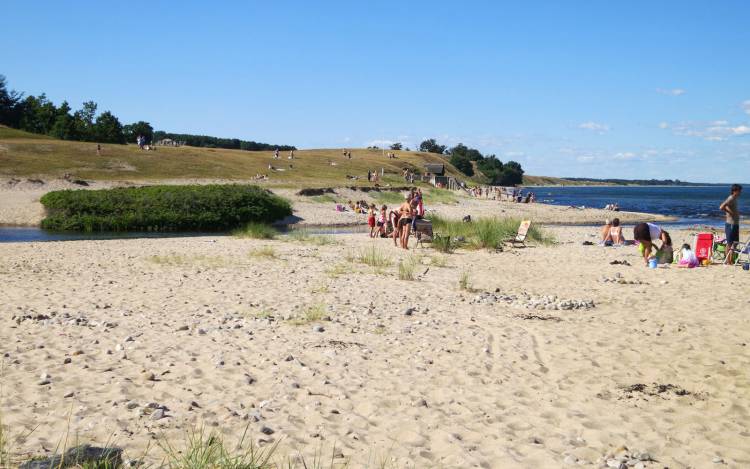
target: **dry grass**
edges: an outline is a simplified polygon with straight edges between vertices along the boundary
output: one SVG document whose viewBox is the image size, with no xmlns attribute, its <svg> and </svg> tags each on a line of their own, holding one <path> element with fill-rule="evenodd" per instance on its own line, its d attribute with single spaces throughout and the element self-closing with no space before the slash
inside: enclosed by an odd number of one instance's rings
<svg viewBox="0 0 750 469">
<path fill-rule="evenodd" d="M 82 179 L 111 180 L 206 179 L 250 180 L 258 174 L 266 174 L 271 185 L 295 187 L 324 187 L 350 185 L 370 186 L 365 177 L 356 181 L 346 179 L 347 175 L 365 175 L 374 168 L 384 168 L 386 174 L 380 184 L 403 184 L 402 169 L 407 167 L 420 171 L 428 163 L 445 164 L 449 174 L 466 180 L 441 156 L 427 153 L 398 151 L 398 159 L 388 159 L 380 150 L 352 149 L 352 159 L 344 158 L 340 149 L 302 150 L 295 152 L 295 161 L 272 160 L 272 152 L 259 152 L 191 147 L 158 147 L 153 151 L 141 151 L 134 145 L 102 144 L 101 156 L 96 154 L 97 143 L 55 140 L 41 136 L 0 128 L 0 142 L 7 150 L 0 154 L 0 174 L 21 177 L 61 177 L 67 173 Z M 268 170 L 269 163 L 279 171 Z M 326 196 L 321 202 L 332 203 Z"/>
<path fill-rule="evenodd" d="M 247 254 L 251 257 L 256 258 L 261 258 L 274 259 L 279 258 L 274 248 L 270 246 L 263 246 L 252 250 Z"/>
<path fill-rule="evenodd" d="M 302 315 L 289 320 L 289 323 L 295 325 L 303 325 L 323 320 L 324 317 L 326 317 L 326 309 L 325 305 L 319 303 L 317 304 L 311 305 L 306 308 L 305 309 Z"/>
<path fill-rule="evenodd" d="M 230 260 L 220 256 L 198 255 L 190 255 L 178 254 L 159 255 L 149 256 L 148 261 L 158 265 L 171 266 L 169 267 L 184 266 L 198 266 L 212 268 L 226 267 L 233 264 Z"/>
</svg>

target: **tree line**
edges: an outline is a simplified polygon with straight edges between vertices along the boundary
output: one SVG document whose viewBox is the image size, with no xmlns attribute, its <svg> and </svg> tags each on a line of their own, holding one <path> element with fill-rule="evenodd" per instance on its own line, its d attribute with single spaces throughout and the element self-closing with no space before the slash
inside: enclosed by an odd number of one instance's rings
<svg viewBox="0 0 750 469">
<path fill-rule="evenodd" d="M 524 172 L 521 165 L 513 160 L 503 163 L 493 154 L 484 155 L 476 149 L 468 147 L 461 143 L 449 148 L 445 145 L 441 145 L 431 138 L 420 142 L 419 151 L 439 154 L 449 159 L 450 163 L 466 176 L 474 176 L 476 167 L 493 185 L 510 186 L 521 184 Z"/>
<path fill-rule="evenodd" d="M 38 96 L 29 95 L 13 90 L 8 90 L 6 77 L 0 74 L 0 124 L 33 133 L 48 135 L 58 139 L 66 140 L 121 144 L 135 142 L 138 135 L 143 136 L 147 144 L 166 138 L 181 142 L 186 145 L 202 147 L 236 149 L 254 151 L 279 149 L 284 151 L 295 150 L 294 146 L 269 144 L 243 140 L 197 135 L 177 134 L 154 130 L 148 122 L 140 121 L 131 124 L 123 125 L 117 117 L 108 110 L 97 115 L 98 104 L 92 101 L 84 102 L 80 110 L 73 111 L 68 102 L 64 100 L 58 107 L 43 93 Z"/>
</svg>

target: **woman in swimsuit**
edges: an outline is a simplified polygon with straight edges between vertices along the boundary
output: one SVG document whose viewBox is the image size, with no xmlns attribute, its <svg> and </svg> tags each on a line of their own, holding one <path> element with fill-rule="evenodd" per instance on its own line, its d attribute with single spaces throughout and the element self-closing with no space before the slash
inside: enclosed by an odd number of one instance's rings
<svg viewBox="0 0 750 469">
<path fill-rule="evenodd" d="M 408 250 L 408 242 L 410 234 L 413 215 L 414 217 L 411 201 L 411 194 L 406 194 L 404 203 L 399 207 L 400 216 L 398 222 L 400 233 L 400 239 L 401 247 Z"/>
</svg>

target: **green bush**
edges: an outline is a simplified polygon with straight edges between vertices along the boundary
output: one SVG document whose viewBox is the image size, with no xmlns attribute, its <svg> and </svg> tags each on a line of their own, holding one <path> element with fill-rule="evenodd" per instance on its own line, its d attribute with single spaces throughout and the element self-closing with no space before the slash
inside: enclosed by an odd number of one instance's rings
<svg viewBox="0 0 750 469">
<path fill-rule="evenodd" d="M 153 186 L 133 188 L 119 188 L 103 190 L 68 190 L 51 192 L 40 198 L 49 215 L 42 222 L 42 227 L 49 230 L 72 231 L 227 231 L 251 222 L 268 223 L 284 218 L 292 213 L 291 204 L 286 200 L 256 186 L 240 185 L 188 185 L 184 186 Z"/>
</svg>

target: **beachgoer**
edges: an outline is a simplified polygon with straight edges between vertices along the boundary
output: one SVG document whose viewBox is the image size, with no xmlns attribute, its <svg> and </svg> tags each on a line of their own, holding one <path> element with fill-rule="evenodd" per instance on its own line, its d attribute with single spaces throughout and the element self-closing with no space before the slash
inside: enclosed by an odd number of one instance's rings
<svg viewBox="0 0 750 469">
<path fill-rule="evenodd" d="M 279 152 L 278 147 L 276 150 L 275 148 L 274 155 L 274 159 L 279 159 Z"/>
<path fill-rule="evenodd" d="M 681 252 L 681 257 L 678 263 L 678 267 L 685 268 L 693 268 L 698 266 L 699 262 L 695 254 L 691 249 L 691 246 L 688 244 L 683 244 Z"/>
<path fill-rule="evenodd" d="M 386 231 L 387 213 L 387 206 L 383 204 L 380 210 L 379 215 L 376 223 L 378 228 L 379 234 L 381 237 L 385 236 Z"/>
<path fill-rule="evenodd" d="M 604 226 L 601 228 L 600 233 L 600 242 L 604 244 L 606 244 L 607 241 L 611 241 L 610 232 L 612 225 L 609 219 L 606 219 L 605 222 Z"/>
<path fill-rule="evenodd" d="M 411 195 L 406 193 L 404 203 L 399 208 L 400 216 L 398 222 L 400 233 L 399 237 L 401 246 L 404 249 L 408 249 L 408 242 L 410 234 L 412 218 L 413 218 L 413 211 L 411 203 Z"/>
<path fill-rule="evenodd" d="M 399 223 L 400 213 L 398 210 L 391 210 L 389 213 L 389 223 L 391 224 L 393 241 L 394 241 L 394 246 L 398 246 L 397 242 L 400 238 L 400 227 Z"/>
<path fill-rule="evenodd" d="M 614 218 L 612 221 L 611 227 L 609 231 L 609 237 L 613 244 L 618 245 L 625 244 L 625 238 L 622 232 L 622 228 L 619 218 Z"/>
<path fill-rule="evenodd" d="M 740 214 L 738 208 L 738 203 L 737 199 L 741 196 L 742 186 L 738 184 L 733 184 L 730 189 L 730 194 L 724 202 L 720 206 L 720 210 L 724 211 L 726 216 L 725 221 L 726 251 L 725 264 L 730 265 L 733 263 L 733 252 L 734 244 L 739 242 L 739 234 Z"/>
<path fill-rule="evenodd" d="M 97 156 L 101 156 L 101 145 L 99 144 L 97 144 Z"/>
<path fill-rule="evenodd" d="M 375 237 L 376 227 L 375 205 L 371 204 L 369 208 L 367 213 L 368 215 L 368 225 L 370 228 L 370 236 L 371 238 Z"/>
<path fill-rule="evenodd" d="M 642 247 L 642 252 L 645 263 L 648 265 L 649 259 L 653 257 L 657 257 L 658 253 L 654 246 L 654 241 L 659 240 L 662 242 L 662 248 L 666 248 L 668 246 L 671 252 L 671 238 L 667 232 L 656 225 L 651 223 L 640 223 L 634 226 L 634 239 L 640 242 Z M 651 251 L 655 251 L 653 255 Z"/>
</svg>

